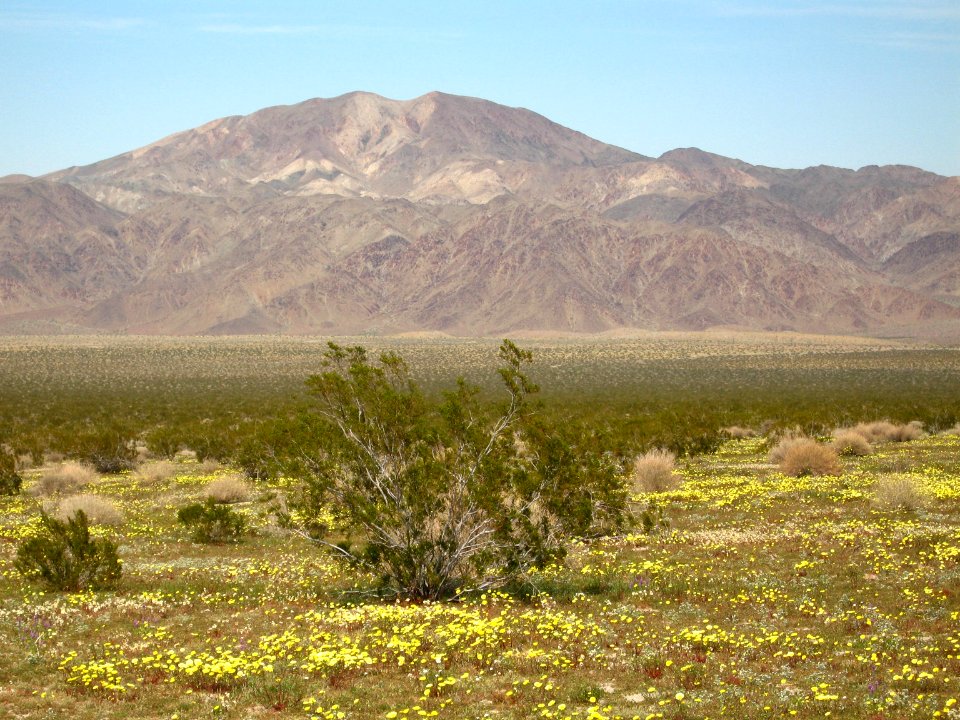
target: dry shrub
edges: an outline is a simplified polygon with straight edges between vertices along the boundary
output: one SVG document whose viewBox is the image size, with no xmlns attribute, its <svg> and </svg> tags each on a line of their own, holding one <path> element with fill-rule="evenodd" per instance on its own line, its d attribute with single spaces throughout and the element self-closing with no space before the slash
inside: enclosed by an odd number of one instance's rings
<svg viewBox="0 0 960 720">
<path fill-rule="evenodd" d="M 730 437 L 734 439 L 743 439 L 755 437 L 757 433 L 754 429 L 735 426 L 724 427 L 722 431 Z"/>
<path fill-rule="evenodd" d="M 93 468 L 76 462 L 66 462 L 53 467 L 44 469 L 37 483 L 31 489 L 31 493 L 35 495 L 42 495 L 65 494 L 75 492 L 84 486 L 98 479 L 99 475 Z"/>
<path fill-rule="evenodd" d="M 140 481 L 149 484 L 160 482 L 167 480 L 177 475 L 180 471 L 180 467 L 174 462 L 167 460 L 158 460 L 145 463 L 138 470 L 138 474 Z"/>
<path fill-rule="evenodd" d="M 832 446 L 839 455 L 843 455 L 864 456 L 872 453 L 873 449 L 866 437 L 859 433 L 849 429 L 839 429 L 834 432 L 834 437 Z"/>
<path fill-rule="evenodd" d="M 84 511 L 89 524 L 118 525 L 123 521 L 123 515 L 110 501 L 98 496 L 87 494 L 81 494 L 66 498 L 60 502 L 55 514 L 56 518 L 66 523 L 80 511 Z"/>
<path fill-rule="evenodd" d="M 191 472 L 198 474 L 210 474 L 223 469 L 223 465 L 216 460 L 206 459 L 191 467 Z"/>
<path fill-rule="evenodd" d="M 889 475 L 881 477 L 874 485 L 872 502 L 883 509 L 900 509 L 913 510 L 923 505 L 925 498 L 916 480 L 907 475 Z"/>
<path fill-rule="evenodd" d="M 863 435 L 870 443 L 897 442 L 904 442 L 919 439 L 924 435 L 922 422 L 916 421 L 898 425 L 888 421 L 884 420 L 867 423 L 860 423 L 850 430 Z"/>
<path fill-rule="evenodd" d="M 768 454 L 768 461 L 773 464 L 780 464 L 784 458 L 789 449 L 798 444 L 810 440 L 799 428 L 784 430 L 779 436 L 779 438 Z"/>
<path fill-rule="evenodd" d="M 632 485 L 636 491 L 647 493 L 668 491 L 678 486 L 681 478 L 675 471 L 675 457 L 673 453 L 664 449 L 654 449 L 636 458 L 631 476 Z"/>
<path fill-rule="evenodd" d="M 807 475 L 839 475 L 841 471 L 838 455 L 832 447 L 817 442 L 809 439 L 796 439 L 785 452 L 780 464 L 780 469 L 784 474 L 796 477 Z"/>
<path fill-rule="evenodd" d="M 897 426 L 895 433 L 891 440 L 895 442 L 904 442 L 916 440 L 925 436 L 922 422 L 914 420 L 904 425 Z"/>
<path fill-rule="evenodd" d="M 205 496 L 220 504 L 227 504 L 244 502 L 250 499 L 252 492 L 249 484 L 240 475 L 227 475 L 211 482 L 205 489 Z"/>
<path fill-rule="evenodd" d="M 137 441 L 135 444 L 136 460 L 142 463 L 147 461 L 154 457 L 147 444 L 141 441 Z"/>
</svg>

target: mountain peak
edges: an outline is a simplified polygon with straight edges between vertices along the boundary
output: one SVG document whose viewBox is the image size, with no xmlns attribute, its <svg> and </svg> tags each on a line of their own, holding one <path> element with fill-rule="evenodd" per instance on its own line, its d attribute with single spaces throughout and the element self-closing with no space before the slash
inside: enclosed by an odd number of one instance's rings
<svg viewBox="0 0 960 720">
<path fill-rule="evenodd" d="M 154 333 L 248 332 L 351 333 L 433 330 L 463 334 L 505 334 L 518 329 L 593 332 L 620 327 L 700 329 L 714 324 L 824 332 L 960 333 L 960 260 L 954 246 L 960 227 L 960 183 L 912 168 L 777 170 L 690 148 L 675 149 L 655 160 L 600 142 L 525 109 L 436 91 L 404 101 L 356 91 L 219 119 L 93 165 L 71 168 L 38 180 L 0 183 L 0 324 L 15 328 L 16 318 L 43 318 L 103 330 Z"/>
<path fill-rule="evenodd" d="M 587 137 L 526 109 L 505 107 L 489 101 L 435 91 L 411 100 L 394 100 L 360 90 L 332 98 L 317 98 L 294 105 L 270 107 L 248 115 L 222 118 L 105 161 L 52 174 L 46 177 L 71 183 L 108 204 L 126 211 L 144 207 L 172 194 L 224 195 L 258 183 L 271 183 L 279 192 L 306 195 L 321 193 L 354 196 L 367 195 L 422 198 L 436 191 L 438 182 L 446 193 L 463 184 L 462 199 L 487 198 L 498 183 L 508 192 L 508 182 L 492 178 L 490 163 L 531 163 L 553 167 L 610 166 L 639 160 L 641 156 Z M 458 167 L 471 175 L 483 175 L 488 180 L 439 181 L 434 175 L 443 168 Z M 472 189 L 479 183 L 485 186 L 478 196 Z"/>
</svg>

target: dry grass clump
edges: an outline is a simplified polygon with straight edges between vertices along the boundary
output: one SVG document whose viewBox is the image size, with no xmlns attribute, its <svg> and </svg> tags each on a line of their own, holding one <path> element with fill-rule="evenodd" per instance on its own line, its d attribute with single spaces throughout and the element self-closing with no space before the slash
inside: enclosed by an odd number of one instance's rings
<svg viewBox="0 0 960 720">
<path fill-rule="evenodd" d="M 31 494 L 47 496 L 57 494 L 68 494 L 76 491 L 99 478 L 98 473 L 91 467 L 75 462 L 65 462 L 56 466 L 44 469 L 38 481 L 31 489 Z"/>
<path fill-rule="evenodd" d="M 783 460 L 787 452 L 794 446 L 800 443 L 811 440 L 798 428 L 786 430 L 780 434 L 779 439 L 768 453 L 768 461 L 773 464 L 780 464 Z"/>
<path fill-rule="evenodd" d="M 862 434 L 850 429 L 839 429 L 834 432 L 834 438 L 832 442 L 832 446 L 839 455 L 864 456 L 873 453 L 873 448 L 869 441 Z"/>
<path fill-rule="evenodd" d="M 916 480 L 910 476 L 902 475 L 888 475 L 882 477 L 874 484 L 872 502 L 881 508 L 890 510 L 897 509 L 913 510 L 924 505 L 925 498 Z"/>
<path fill-rule="evenodd" d="M 747 428 L 734 425 L 722 429 L 723 432 L 733 439 L 741 439 L 752 438 L 756 436 L 757 432 L 751 428 Z"/>
<path fill-rule="evenodd" d="M 780 464 L 781 471 L 786 475 L 797 477 L 808 475 L 839 475 L 841 471 L 838 455 L 832 447 L 808 438 L 794 440 L 790 446 L 785 452 Z"/>
<path fill-rule="evenodd" d="M 868 423 L 861 423 L 850 429 L 862 435 L 871 443 L 896 442 L 903 442 L 915 440 L 924 436 L 923 427 L 921 421 L 914 421 L 904 424 L 897 424 L 885 420 Z"/>
<path fill-rule="evenodd" d="M 145 463 L 138 469 L 137 473 L 141 482 L 151 484 L 167 480 L 177 475 L 180 471 L 180 466 L 172 461 L 166 460 L 157 460 Z"/>
<path fill-rule="evenodd" d="M 191 467 L 191 471 L 198 474 L 210 474 L 223 469 L 223 465 L 216 460 L 206 459 Z"/>
<path fill-rule="evenodd" d="M 675 471 L 675 455 L 670 451 L 663 449 L 654 449 L 636 458 L 631 475 L 631 480 L 633 487 L 636 491 L 646 493 L 667 491 L 675 488 L 680 484 L 681 478 Z"/>
<path fill-rule="evenodd" d="M 227 504 L 244 502 L 250 500 L 252 493 L 250 485 L 239 475 L 227 475 L 211 482 L 204 491 L 205 496 L 213 499 L 216 503 Z"/>
<path fill-rule="evenodd" d="M 60 520 L 67 521 L 82 510 L 90 524 L 115 525 L 121 524 L 123 520 L 123 515 L 110 501 L 98 496 L 87 494 L 81 494 L 66 498 L 59 503 L 55 515 Z"/>
</svg>

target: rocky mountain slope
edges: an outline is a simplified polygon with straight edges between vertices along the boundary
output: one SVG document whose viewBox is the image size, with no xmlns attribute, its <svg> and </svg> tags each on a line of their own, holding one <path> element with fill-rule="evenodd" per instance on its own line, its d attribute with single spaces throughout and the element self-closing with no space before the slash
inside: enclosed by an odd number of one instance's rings
<svg viewBox="0 0 960 720">
<path fill-rule="evenodd" d="M 0 331 L 99 331 L 141 333 L 385 333 L 433 329 L 466 336 L 529 331 L 593 332 L 632 327 L 699 329 L 717 327 L 960 338 L 960 180 L 905 167 L 773 169 L 690 149 L 674 150 L 654 159 L 599 142 L 528 111 L 436 92 L 407 102 L 356 93 L 222 119 L 90 166 L 70 168 L 39 179 L 9 177 L 0 182 Z"/>
</svg>

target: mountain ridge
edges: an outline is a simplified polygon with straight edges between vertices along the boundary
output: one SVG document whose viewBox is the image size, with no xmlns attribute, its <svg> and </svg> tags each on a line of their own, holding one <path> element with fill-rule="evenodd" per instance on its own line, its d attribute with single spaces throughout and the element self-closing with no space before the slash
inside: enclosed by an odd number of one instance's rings
<svg viewBox="0 0 960 720">
<path fill-rule="evenodd" d="M 938 339 L 960 338 L 960 181 L 906 166 L 784 169 L 757 166 L 694 148 L 678 148 L 653 158 L 600 142 L 527 110 L 438 92 L 403 101 L 360 92 L 221 118 L 105 160 L 26 180 L 14 175 L 0 181 L 0 330 L 13 331 L 39 322 L 98 332 L 177 334 L 271 332 L 339 334 L 417 332 L 487 335 L 515 330 L 596 333 L 624 328 L 687 329 L 733 326 L 762 330 L 874 334 L 897 331 Z"/>
</svg>

